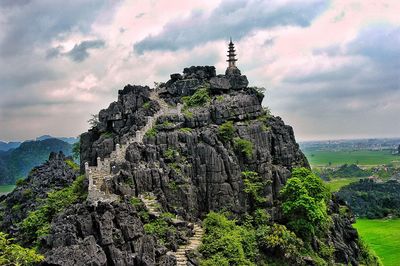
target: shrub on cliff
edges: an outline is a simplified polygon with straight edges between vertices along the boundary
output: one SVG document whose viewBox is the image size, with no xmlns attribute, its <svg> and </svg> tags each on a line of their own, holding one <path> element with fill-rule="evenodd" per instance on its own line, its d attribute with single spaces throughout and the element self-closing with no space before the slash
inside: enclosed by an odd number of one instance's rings
<svg viewBox="0 0 400 266">
<path fill-rule="evenodd" d="M 164 244 L 168 242 L 168 237 L 172 234 L 176 233 L 176 228 L 171 225 L 166 221 L 169 219 L 174 218 L 174 215 L 173 215 L 169 213 L 162 213 L 162 215 L 158 218 L 149 222 L 150 223 L 144 224 L 144 229 L 147 234 L 151 234 L 156 236 L 160 242 L 160 243 Z"/>
<path fill-rule="evenodd" d="M 220 138 L 224 141 L 228 141 L 232 139 L 235 132 L 235 128 L 232 121 L 228 121 L 219 126 L 218 130 L 218 134 Z"/>
<path fill-rule="evenodd" d="M 267 182 L 262 179 L 257 172 L 249 171 L 244 171 L 243 170 L 242 175 L 244 186 L 244 192 L 248 194 L 250 199 L 250 203 L 253 208 L 261 204 L 266 202 L 267 200 L 266 198 L 262 196 L 262 190 L 264 189 L 267 184 Z"/>
<path fill-rule="evenodd" d="M 189 107 L 187 108 L 198 106 L 203 106 L 208 103 L 209 103 L 211 99 L 209 95 L 209 87 L 207 86 L 203 86 L 199 88 L 198 88 L 192 96 L 190 96 L 182 97 L 185 107 Z"/>
<path fill-rule="evenodd" d="M 202 266 L 208 266 L 220 264 L 223 265 L 256 265 L 251 261 L 251 257 L 254 253 L 256 249 L 255 234 L 255 230 L 247 230 L 237 225 L 234 220 L 230 220 L 222 214 L 210 212 L 204 221 L 204 225 L 206 233 L 203 240 L 200 250 L 205 258 L 201 263 Z"/>
<path fill-rule="evenodd" d="M 309 169 L 303 168 L 298 168 L 293 170 L 291 177 L 281 191 L 281 195 L 283 201 L 282 205 L 283 213 L 288 222 L 289 228 L 293 230 L 296 234 L 304 239 L 308 239 L 325 228 L 328 223 L 329 219 L 327 212 L 327 202 L 330 197 L 329 189 L 324 185 L 321 179 L 314 174 Z"/>
<path fill-rule="evenodd" d="M 234 146 L 236 151 L 241 153 L 245 155 L 246 158 L 251 159 L 253 154 L 253 145 L 251 141 L 237 137 L 238 138 L 234 138 Z"/>
<path fill-rule="evenodd" d="M 43 260 L 44 258 L 43 256 L 37 253 L 34 249 L 24 248 L 17 244 L 13 244 L 13 239 L 8 238 L 7 234 L 0 232 L 0 265 L 35 265 Z"/>
</svg>

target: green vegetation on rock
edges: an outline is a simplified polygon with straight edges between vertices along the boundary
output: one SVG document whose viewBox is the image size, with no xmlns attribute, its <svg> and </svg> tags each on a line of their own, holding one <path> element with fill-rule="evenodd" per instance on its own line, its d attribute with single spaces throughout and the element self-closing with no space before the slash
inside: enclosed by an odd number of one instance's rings
<svg viewBox="0 0 400 266">
<path fill-rule="evenodd" d="M 22 265 L 35 265 L 44 260 L 44 256 L 37 253 L 34 249 L 24 248 L 17 244 L 13 243 L 13 239 L 8 237 L 8 235 L 0 231 L 0 265 L 17 265 L 15 266 Z"/>
<path fill-rule="evenodd" d="M 236 151 L 240 152 L 245 155 L 246 158 L 251 159 L 253 155 L 253 143 L 250 141 L 245 139 L 239 138 L 241 137 L 237 137 L 233 139 L 234 143 L 234 148 L 235 146 Z"/>
<path fill-rule="evenodd" d="M 174 149 L 170 148 L 168 148 L 168 149 L 164 151 L 164 157 L 169 160 L 172 161 L 177 157 L 179 156 L 179 152 Z"/>
<path fill-rule="evenodd" d="M 113 137 L 113 133 L 111 132 L 106 131 L 108 132 L 104 132 L 100 135 L 104 138 L 112 138 Z"/>
<path fill-rule="evenodd" d="M 24 178 L 21 178 L 15 181 L 17 182 L 15 183 L 17 187 L 24 185 L 26 182 Z"/>
<path fill-rule="evenodd" d="M 184 106 L 185 108 L 189 108 L 199 106 L 203 106 L 210 102 L 212 100 L 211 99 L 209 95 L 209 85 L 203 85 L 197 89 L 193 95 L 189 96 L 182 97 L 183 103 L 184 101 Z"/>
<path fill-rule="evenodd" d="M 171 219 L 175 217 L 173 214 L 169 213 L 162 213 L 159 217 L 153 220 L 146 224 L 144 224 L 144 230 L 147 234 L 151 234 L 156 236 L 161 242 L 162 243 L 168 242 L 168 235 L 176 233 L 176 228 L 168 223 L 168 219 Z"/>
<path fill-rule="evenodd" d="M 147 102 L 145 102 L 142 106 L 142 108 L 147 109 L 151 108 L 149 107 L 151 106 L 149 101 Z"/>
<path fill-rule="evenodd" d="M 218 128 L 218 136 L 224 141 L 228 141 L 232 139 L 234 135 L 235 131 L 235 128 L 232 121 L 226 121 L 225 123 L 221 124 Z"/>
<path fill-rule="evenodd" d="M 180 128 L 179 131 L 185 133 L 191 133 L 192 131 L 192 129 L 190 128 L 184 127 L 186 128 Z"/>
<path fill-rule="evenodd" d="M 48 234 L 49 232 L 51 220 L 56 215 L 72 204 L 80 200 L 84 200 L 87 195 L 84 185 L 85 176 L 83 175 L 77 178 L 70 187 L 67 187 L 57 191 L 49 192 L 43 204 L 37 209 L 30 212 L 27 217 L 20 224 L 20 230 L 25 242 L 38 244 L 39 238 Z"/>
<path fill-rule="evenodd" d="M 71 160 L 67 160 L 69 159 L 65 160 L 66 164 L 72 169 L 78 171 L 79 169 L 79 165 L 78 165 L 74 162 Z"/>
<path fill-rule="evenodd" d="M 203 254 L 204 259 L 201 263 L 202 266 L 225 265 L 255 265 L 254 261 L 254 255 L 257 251 L 255 235 L 255 231 L 250 229 L 248 230 L 240 226 L 238 226 L 234 220 L 230 220 L 222 214 L 210 212 L 204 221 L 205 234 L 199 251 Z"/>
<path fill-rule="evenodd" d="M 192 112 L 188 110 L 182 110 L 182 112 L 184 116 L 186 119 L 190 119 L 193 118 L 193 112 Z"/>
<path fill-rule="evenodd" d="M 266 198 L 262 196 L 262 191 L 268 183 L 262 179 L 259 175 L 258 173 L 251 171 L 242 171 L 242 176 L 245 188 L 244 187 L 244 192 L 248 194 L 250 198 L 250 204 L 251 204 L 253 208 L 261 204 L 266 202 L 267 200 Z"/>
<path fill-rule="evenodd" d="M 155 138 L 157 136 L 158 132 L 158 130 L 157 129 L 153 127 L 154 128 L 149 129 L 145 134 L 146 137 L 151 138 Z"/>
</svg>

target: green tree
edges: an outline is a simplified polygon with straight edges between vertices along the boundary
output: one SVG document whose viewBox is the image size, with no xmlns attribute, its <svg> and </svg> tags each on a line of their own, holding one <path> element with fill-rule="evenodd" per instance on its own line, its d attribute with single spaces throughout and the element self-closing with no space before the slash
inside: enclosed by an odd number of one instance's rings
<svg viewBox="0 0 400 266">
<path fill-rule="evenodd" d="M 329 222 L 327 211 L 327 202 L 330 196 L 329 189 L 323 184 L 322 180 L 308 169 L 304 168 L 295 168 L 292 173 L 292 177 L 287 182 L 281 191 L 282 201 L 283 199 L 282 207 L 284 216 L 288 221 L 288 227 L 298 235 L 306 239 L 326 228 L 327 223 Z"/>
</svg>

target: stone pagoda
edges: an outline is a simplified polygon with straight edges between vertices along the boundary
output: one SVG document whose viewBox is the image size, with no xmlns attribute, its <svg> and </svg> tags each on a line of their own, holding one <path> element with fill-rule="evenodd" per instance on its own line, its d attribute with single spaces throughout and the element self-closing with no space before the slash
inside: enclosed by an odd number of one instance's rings
<svg viewBox="0 0 400 266">
<path fill-rule="evenodd" d="M 227 59 L 228 64 L 228 68 L 226 70 L 225 75 L 230 76 L 240 76 L 241 74 L 240 70 L 236 67 L 236 63 L 237 59 L 235 58 L 237 54 L 235 54 L 236 50 L 235 49 L 233 41 L 232 43 L 232 38 L 230 38 L 230 41 L 228 45 L 228 56 L 227 54 L 228 60 Z"/>
</svg>

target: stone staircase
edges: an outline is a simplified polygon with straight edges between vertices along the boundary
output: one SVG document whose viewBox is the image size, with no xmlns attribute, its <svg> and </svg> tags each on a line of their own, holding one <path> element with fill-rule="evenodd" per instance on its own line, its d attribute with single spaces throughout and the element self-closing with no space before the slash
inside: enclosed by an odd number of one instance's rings
<svg viewBox="0 0 400 266">
<path fill-rule="evenodd" d="M 125 161 L 125 156 L 128 146 L 133 143 L 142 143 L 146 132 L 154 126 L 158 118 L 163 115 L 180 115 L 182 107 L 179 103 L 176 108 L 170 106 L 163 100 L 159 97 L 157 91 L 151 91 L 150 95 L 150 99 L 158 102 L 160 106 L 160 110 L 152 116 L 147 118 L 148 120 L 145 126 L 136 132 L 135 136 L 128 139 L 127 143 L 120 144 L 116 144 L 115 150 L 112 151 L 108 158 L 97 158 L 97 166 L 89 166 L 88 162 L 85 163 L 85 173 L 89 181 L 88 196 L 88 200 L 93 202 L 102 201 L 111 202 L 117 200 L 118 196 L 108 192 L 104 183 L 112 177 L 110 164 L 111 162 L 122 163 Z"/>
<path fill-rule="evenodd" d="M 179 246 L 179 248 L 174 252 L 168 252 L 169 255 L 174 255 L 177 262 L 177 266 L 187 266 L 188 259 L 185 253 L 198 249 L 202 242 L 202 238 L 204 234 L 203 228 L 198 224 L 193 224 L 194 235 L 188 239 L 188 244 Z M 145 195 L 140 195 L 140 199 L 142 200 L 150 214 L 158 218 L 161 214 L 159 207 L 160 205 L 153 194 L 148 193 Z M 176 218 L 176 222 L 184 222 L 181 220 Z"/>
<path fill-rule="evenodd" d="M 202 242 L 202 238 L 204 234 L 204 230 L 203 229 L 200 225 L 196 224 L 194 224 L 194 235 L 189 239 L 189 243 L 187 245 L 183 245 L 178 248 L 177 251 L 172 253 L 176 258 L 177 262 L 177 266 L 187 266 L 188 259 L 185 253 L 198 249 Z"/>
</svg>

